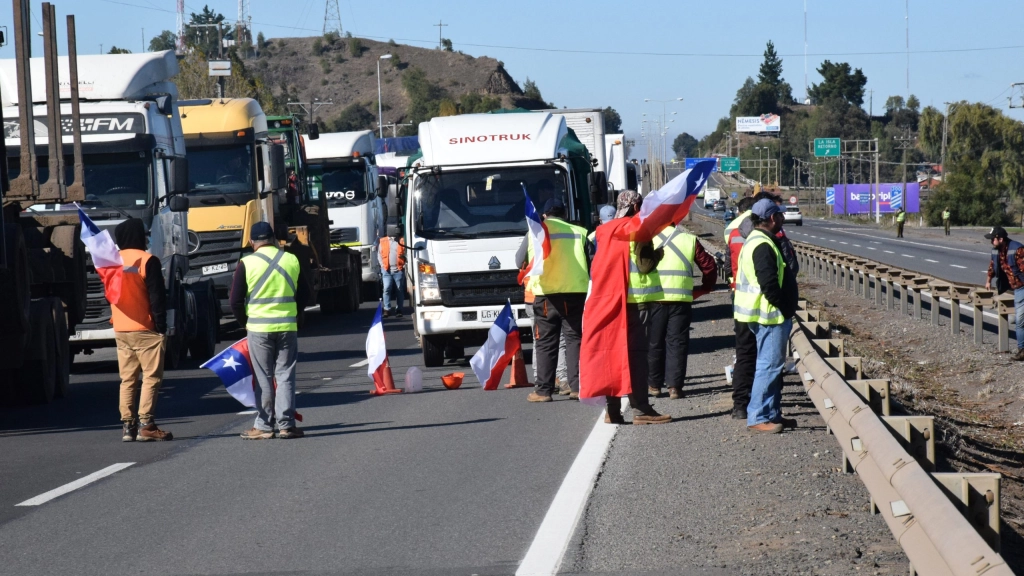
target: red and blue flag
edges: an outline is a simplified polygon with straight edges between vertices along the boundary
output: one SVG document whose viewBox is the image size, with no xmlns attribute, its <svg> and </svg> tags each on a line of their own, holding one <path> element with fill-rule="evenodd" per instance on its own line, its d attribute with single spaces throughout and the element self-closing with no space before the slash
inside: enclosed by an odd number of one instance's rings
<svg viewBox="0 0 1024 576">
<path fill-rule="evenodd" d="M 518 329 L 510 302 L 507 302 L 489 330 L 487 340 L 470 361 L 471 368 L 485 390 L 495 390 L 498 386 L 505 369 L 512 360 L 516 353 L 521 350 L 520 338 Z"/>
<path fill-rule="evenodd" d="M 540 276 L 543 272 L 544 260 L 550 255 L 551 247 L 549 235 L 546 226 L 538 213 L 527 192 L 525 184 L 522 185 L 525 198 L 525 211 L 529 237 L 532 250 L 532 259 L 519 274 L 518 279 L 519 284 L 523 284 L 527 277 L 533 277 Z"/>
<path fill-rule="evenodd" d="M 123 272 L 123 262 L 118 248 L 107 230 L 101 230 L 85 213 L 79 205 L 75 204 L 82 225 L 80 235 L 82 241 L 90 255 L 95 269 L 103 284 L 106 298 L 110 304 L 115 305 L 119 302 L 121 291 Z"/>
<path fill-rule="evenodd" d="M 686 217 L 699 192 L 703 187 L 716 165 L 716 160 L 699 161 L 691 168 L 674 178 L 657 191 L 652 192 L 645 197 L 640 211 L 632 217 L 629 224 L 620 229 L 619 235 L 628 234 L 630 240 L 637 242 L 649 242 L 667 225 L 671 223 L 677 224 Z"/>
<path fill-rule="evenodd" d="M 254 390 L 254 376 L 249 354 L 247 338 L 243 338 L 225 349 L 200 366 L 212 370 L 223 382 L 228 393 L 245 406 L 250 408 L 256 406 L 256 398 Z"/>
</svg>

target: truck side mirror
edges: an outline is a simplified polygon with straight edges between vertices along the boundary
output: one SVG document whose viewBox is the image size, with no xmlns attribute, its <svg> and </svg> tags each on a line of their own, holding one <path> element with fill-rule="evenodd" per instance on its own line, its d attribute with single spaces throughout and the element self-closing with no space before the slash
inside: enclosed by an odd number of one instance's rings
<svg viewBox="0 0 1024 576">
<path fill-rule="evenodd" d="M 182 195 L 174 195 L 169 197 L 168 202 L 168 207 L 171 212 L 187 212 L 190 206 L 189 197 Z"/>
<path fill-rule="evenodd" d="M 382 198 L 386 198 L 388 194 L 389 186 L 389 181 L 387 176 L 383 175 L 379 175 L 377 179 L 377 193 L 378 197 Z"/>
<path fill-rule="evenodd" d="M 608 186 L 605 173 L 601 171 L 593 171 L 588 176 L 588 180 L 591 204 L 593 206 L 608 203 Z"/>
<path fill-rule="evenodd" d="M 190 191 L 189 172 L 188 160 L 183 157 L 172 157 L 170 160 L 170 176 L 171 180 L 169 188 L 170 194 L 174 195 L 181 194 L 186 194 Z"/>
<path fill-rule="evenodd" d="M 420 241 L 418 242 L 413 245 L 412 250 L 417 251 L 425 250 L 426 248 L 426 242 L 424 241 Z"/>
<path fill-rule="evenodd" d="M 318 124 L 316 122 L 312 122 L 308 125 L 307 132 L 308 138 L 311 140 L 317 140 L 320 136 Z"/>
<path fill-rule="evenodd" d="M 269 147 L 269 180 L 272 190 L 279 190 L 287 187 L 287 178 L 284 153 L 284 146 L 275 144 Z"/>
</svg>

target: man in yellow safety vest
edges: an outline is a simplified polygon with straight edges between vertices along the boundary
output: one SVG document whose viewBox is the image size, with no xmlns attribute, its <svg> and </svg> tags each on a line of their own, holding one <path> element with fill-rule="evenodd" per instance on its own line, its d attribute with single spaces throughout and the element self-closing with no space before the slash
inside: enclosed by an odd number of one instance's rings
<svg viewBox="0 0 1024 576">
<path fill-rule="evenodd" d="M 798 290 L 795 275 L 787 269 L 776 235 L 782 227 L 784 218 L 781 208 L 771 199 L 761 199 L 753 206 L 751 218 L 754 228 L 748 236 L 740 253 L 734 297 L 734 320 L 747 324 L 757 339 L 757 360 L 750 400 L 747 409 L 747 429 L 753 432 L 778 433 L 785 427 L 795 427 L 795 420 L 783 418 L 781 414 L 781 388 L 789 335 L 797 306 Z"/>
<path fill-rule="evenodd" d="M 257 222 L 250 228 L 250 241 L 254 252 L 240 260 L 235 272 L 229 301 L 233 312 L 240 325 L 246 328 L 249 354 L 256 383 L 255 388 L 257 416 L 252 428 L 241 434 L 243 439 L 267 439 L 275 437 L 275 422 L 278 437 L 286 439 L 303 437 L 303 431 L 295 425 L 295 381 L 297 354 L 297 331 L 298 317 L 306 302 L 308 293 L 304 278 L 300 274 L 300 264 L 295 256 L 275 246 L 273 229 L 268 222 Z"/>
<path fill-rule="evenodd" d="M 900 207 L 897 213 L 895 218 L 897 227 L 897 238 L 903 238 L 903 233 L 906 217 L 906 213 L 904 209 Z"/>
</svg>

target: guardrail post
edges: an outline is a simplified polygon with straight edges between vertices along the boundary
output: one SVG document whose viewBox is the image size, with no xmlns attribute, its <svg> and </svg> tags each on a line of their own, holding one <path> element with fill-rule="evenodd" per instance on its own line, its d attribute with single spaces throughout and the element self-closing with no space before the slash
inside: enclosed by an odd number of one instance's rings
<svg viewBox="0 0 1024 576">
<path fill-rule="evenodd" d="M 882 289 L 885 288 L 886 292 L 890 291 L 887 278 L 889 267 L 882 265 L 877 265 L 875 269 L 875 297 L 876 307 L 881 308 L 883 305 L 883 294 Z"/>
<path fill-rule="evenodd" d="M 909 293 L 905 286 L 902 283 L 902 281 L 898 281 L 894 278 L 893 283 L 894 292 L 898 288 L 900 292 L 899 307 L 900 316 L 905 316 L 907 313 L 909 301 Z"/>
<path fill-rule="evenodd" d="M 884 416 L 889 416 L 891 411 L 890 398 L 890 381 L 886 379 L 855 379 L 847 382 L 864 400 L 872 409 L 875 413 Z"/>
<path fill-rule="evenodd" d="M 951 314 L 950 331 L 952 335 L 960 335 L 960 325 L 961 303 L 965 300 L 969 300 L 971 287 L 966 286 L 956 285 L 952 285 L 950 294 L 951 304 Z"/>
<path fill-rule="evenodd" d="M 975 289 L 971 293 L 972 306 L 973 310 L 974 334 L 975 345 L 983 345 L 984 341 L 984 307 L 988 305 L 994 305 L 993 301 L 994 291 L 990 290 Z"/>
<path fill-rule="evenodd" d="M 944 489 L 967 519 L 992 548 L 996 552 L 1000 552 L 1000 474 L 994 473 L 934 473 L 933 477 Z"/>
<path fill-rule="evenodd" d="M 906 449 L 926 471 L 935 471 L 934 416 L 883 416 L 882 420 L 887 423 L 896 436 L 902 439 Z"/>
<path fill-rule="evenodd" d="M 996 311 L 998 318 L 999 343 L 998 348 L 999 352 L 1006 352 L 1011 350 L 1009 337 L 1010 331 L 1009 315 L 1014 313 L 1014 300 L 1012 294 L 1008 293 L 995 297 Z"/>
</svg>

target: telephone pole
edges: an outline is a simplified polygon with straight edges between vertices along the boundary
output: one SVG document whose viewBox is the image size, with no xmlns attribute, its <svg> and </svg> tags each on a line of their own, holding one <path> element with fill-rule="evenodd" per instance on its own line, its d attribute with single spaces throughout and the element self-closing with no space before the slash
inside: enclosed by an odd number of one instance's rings
<svg viewBox="0 0 1024 576">
<path fill-rule="evenodd" d="M 915 137 L 912 135 L 910 127 L 906 127 L 900 135 L 893 138 L 897 141 L 897 149 L 902 150 L 902 162 L 903 174 L 902 179 L 904 203 L 907 197 L 907 151 L 913 148 Z"/>
<path fill-rule="evenodd" d="M 439 20 L 439 24 L 433 26 L 439 27 L 439 40 L 438 49 L 442 49 L 443 35 L 443 27 L 447 27 L 447 24 L 443 24 L 443 20 Z"/>
</svg>

